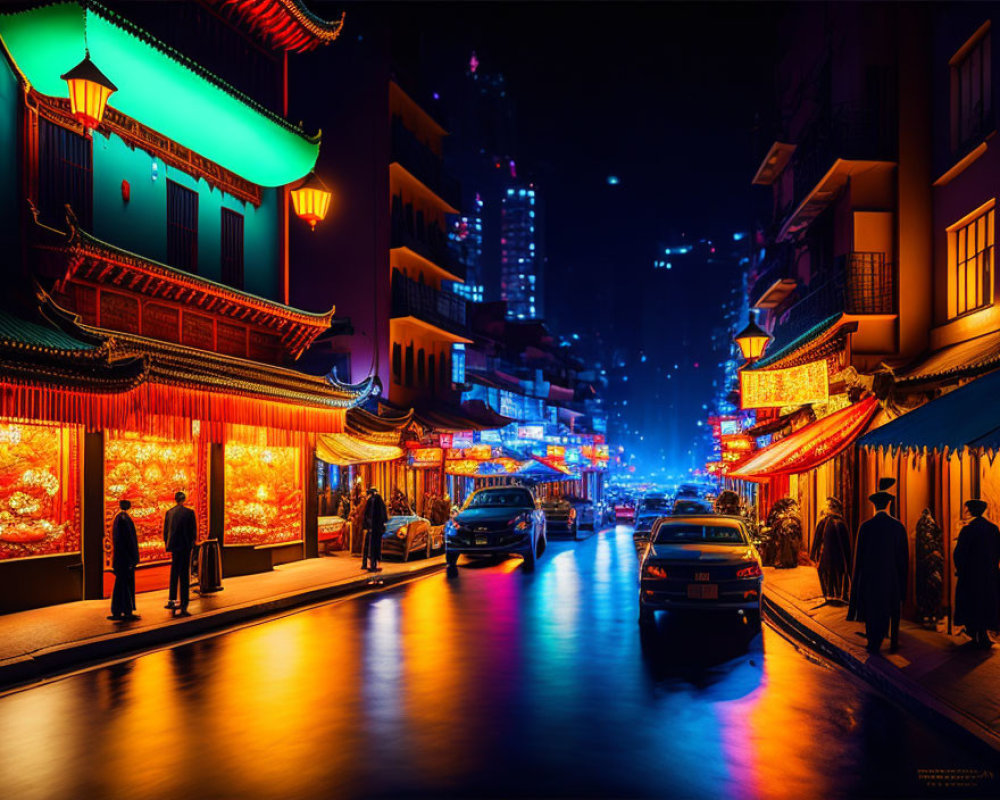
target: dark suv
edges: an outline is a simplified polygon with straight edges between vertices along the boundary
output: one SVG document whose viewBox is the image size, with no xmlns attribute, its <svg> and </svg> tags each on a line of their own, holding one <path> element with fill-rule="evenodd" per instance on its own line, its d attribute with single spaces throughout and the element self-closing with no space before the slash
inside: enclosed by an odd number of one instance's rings
<svg viewBox="0 0 1000 800">
<path fill-rule="evenodd" d="M 541 556 L 546 546 L 546 528 L 545 515 L 529 489 L 519 486 L 480 489 L 470 496 L 460 512 L 447 522 L 445 527 L 446 561 L 449 567 L 454 567 L 461 553 L 471 556 L 522 555 L 527 569 L 533 569 L 536 558 Z"/>
</svg>

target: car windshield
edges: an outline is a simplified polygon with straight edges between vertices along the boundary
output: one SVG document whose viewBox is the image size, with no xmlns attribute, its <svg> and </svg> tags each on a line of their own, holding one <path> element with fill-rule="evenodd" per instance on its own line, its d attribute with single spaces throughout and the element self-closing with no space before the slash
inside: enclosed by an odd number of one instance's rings
<svg viewBox="0 0 1000 800">
<path fill-rule="evenodd" d="M 666 524 L 661 526 L 656 535 L 655 544 L 746 544 L 745 540 L 740 529 L 736 527 L 698 524 Z"/>
<path fill-rule="evenodd" d="M 670 508 L 670 502 L 665 498 L 646 498 L 641 501 L 639 509 L 641 511 L 668 511 Z"/>
<path fill-rule="evenodd" d="M 534 501 L 531 493 L 523 489 L 513 490 L 493 490 L 477 492 L 470 497 L 466 508 L 500 507 L 521 508 L 534 508 Z"/>
</svg>

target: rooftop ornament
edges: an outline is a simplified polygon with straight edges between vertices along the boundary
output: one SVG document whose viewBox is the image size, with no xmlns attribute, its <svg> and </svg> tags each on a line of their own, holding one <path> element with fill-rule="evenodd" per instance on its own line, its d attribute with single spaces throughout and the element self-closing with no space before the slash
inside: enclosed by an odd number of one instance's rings
<svg viewBox="0 0 1000 800">
<path fill-rule="evenodd" d="M 290 192 L 294 210 L 296 215 L 308 222 L 312 230 L 315 230 L 316 224 L 324 219 L 328 211 L 332 196 L 331 192 L 325 184 L 314 172 L 310 172 L 308 176 L 295 188 Z"/>
<path fill-rule="evenodd" d="M 733 338 L 739 346 L 744 358 L 749 362 L 755 361 L 761 357 L 772 338 L 769 334 L 758 326 L 752 317 L 745 328 Z"/>
</svg>

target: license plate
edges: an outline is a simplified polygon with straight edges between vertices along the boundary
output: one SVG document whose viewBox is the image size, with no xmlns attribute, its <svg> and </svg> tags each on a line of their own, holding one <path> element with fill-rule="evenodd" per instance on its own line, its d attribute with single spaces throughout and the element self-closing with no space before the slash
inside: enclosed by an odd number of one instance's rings
<svg viewBox="0 0 1000 800">
<path fill-rule="evenodd" d="M 488 537 L 484 535 L 476 535 L 475 538 L 475 544 L 478 546 L 484 546 L 488 545 Z"/>
<path fill-rule="evenodd" d="M 708 582 L 710 578 L 710 574 L 707 572 L 695 572 L 694 577 L 695 581 L 700 582 Z"/>
<path fill-rule="evenodd" d="M 714 584 L 689 584 L 687 587 L 687 597 L 690 599 L 700 599 L 705 600 L 718 599 L 718 585 Z"/>
</svg>

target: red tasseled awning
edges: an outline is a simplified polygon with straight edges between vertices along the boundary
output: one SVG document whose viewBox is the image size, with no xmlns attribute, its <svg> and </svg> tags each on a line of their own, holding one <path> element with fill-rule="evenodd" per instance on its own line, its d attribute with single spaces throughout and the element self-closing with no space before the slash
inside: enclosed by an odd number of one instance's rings
<svg viewBox="0 0 1000 800">
<path fill-rule="evenodd" d="M 879 407 L 878 402 L 873 396 L 859 402 L 812 423 L 759 451 L 739 467 L 729 473 L 729 477 L 753 481 L 764 481 L 779 475 L 801 474 L 815 468 L 839 454 L 848 447 L 860 436 Z"/>
</svg>

